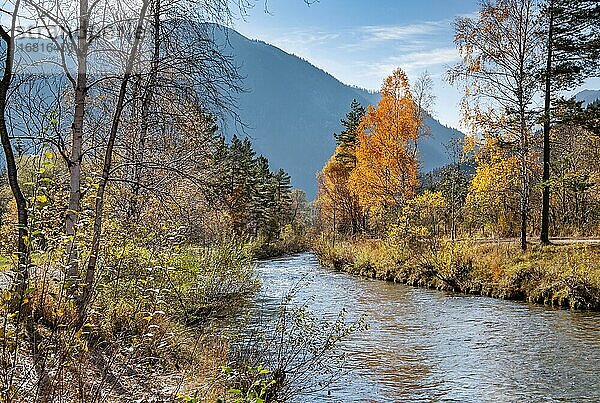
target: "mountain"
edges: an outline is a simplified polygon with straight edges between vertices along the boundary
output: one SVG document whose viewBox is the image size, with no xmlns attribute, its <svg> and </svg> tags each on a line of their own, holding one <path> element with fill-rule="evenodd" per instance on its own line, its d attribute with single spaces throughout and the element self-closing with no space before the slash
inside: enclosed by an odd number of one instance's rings
<svg viewBox="0 0 600 403">
<path fill-rule="evenodd" d="M 334 133 L 342 131 L 341 120 L 348 111 L 353 98 L 365 106 L 378 103 L 379 94 L 344 84 L 331 75 L 300 58 L 264 42 L 249 39 L 231 29 L 222 28 L 211 30 L 221 51 L 230 55 L 244 78 L 243 87 L 247 90 L 238 96 L 239 118 L 246 126 L 244 132 L 237 135 L 248 135 L 252 140 L 255 150 L 268 158 L 273 169 L 282 168 L 290 174 L 295 187 L 305 190 L 309 199 L 316 197 L 316 174 L 324 165 L 335 149 Z M 442 125 L 430 117 L 427 122 L 433 135 L 420 141 L 422 172 L 428 172 L 449 162 L 444 144 L 457 132 Z M 46 60 L 56 56 L 51 50 L 51 43 L 41 40 L 20 39 L 20 46 L 25 46 L 29 43 L 36 44 L 43 51 L 26 54 L 24 62 Z M 44 64 L 46 76 L 61 75 L 61 69 L 51 64 Z M 223 130 L 230 138 L 239 127 L 230 120 Z M 0 167 L 4 159 L 0 152 Z"/>
<path fill-rule="evenodd" d="M 584 102 L 584 106 L 591 104 L 599 100 L 600 100 L 600 90 L 583 90 L 575 95 L 576 100 Z"/>
<path fill-rule="evenodd" d="M 340 121 L 348 111 L 352 100 L 356 99 L 365 106 L 378 103 L 379 94 L 343 84 L 336 78 L 302 59 L 261 41 L 251 40 L 232 30 L 228 30 L 226 37 L 220 39 L 226 52 L 232 56 L 244 79 L 243 85 L 247 91 L 239 96 L 239 117 L 247 126 L 246 132 L 252 140 L 256 150 L 268 158 L 273 168 L 283 168 L 291 175 L 294 186 L 305 190 L 309 199 L 316 196 L 316 174 L 324 165 L 335 149 L 334 133 L 342 129 Z M 442 125 L 431 117 L 427 122 L 433 135 L 420 143 L 422 170 L 427 172 L 450 162 L 444 146 L 456 131 Z"/>
</svg>

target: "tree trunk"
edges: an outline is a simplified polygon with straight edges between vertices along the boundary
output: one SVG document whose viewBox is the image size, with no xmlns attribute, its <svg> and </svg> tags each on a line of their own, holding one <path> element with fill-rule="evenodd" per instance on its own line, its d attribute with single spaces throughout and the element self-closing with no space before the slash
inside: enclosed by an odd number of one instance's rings
<svg viewBox="0 0 600 403">
<path fill-rule="evenodd" d="M 142 5 L 136 27 L 136 36 L 129 55 L 122 80 L 120 86 L 119 93 L 109 135 L 103 166 L 102 176 L 98 186 L 96 198 L 95 211 L 92 240 L 90 255 L 88 262 L 82 296 L 79 307 L 79 321 L 82 325 L 85 315 L 85 309 L 91 298 L 92 294 L 100 245 L 102 226 L 102 219 L 104 203 L 104 197 L 112 166 L 113 151 L 124 107 L 127 88 L 132 72 L 135 59 L 137 55 L 140 42 L 143 30 L 143 24 L 148 6 L 149 0 L 145 0 Z"/>
<path fill-rule="evenodd" d="M 79 279 L 79 267 L 76 234 L 77 222 L 80 211 L 81 195 L 81 171 L 84 121 L 86 104 L 87 88 L 87 68 L 88 46 L 87 42 L 89 25 L 88 0 L 80 0 L 79 7 L 79 22 L 77 44 L 78 48 L 77 55 L 77 74 L 74 99 L 75 98 L 74 114 L 72 126 L 72 135 L 70 155 L 68 163 L 69 173 L 69 191 L 68 208 L 65 219 L 65 230 L 69 241 L 67 249 L 68 263 L 67 276 L 76 286 Z"/>
<path fill-rule="evenodd" d="M 543 132 L 543 172 L 542 181 L 543 185 L 542 208 L 542 217 L 540 239 L 541 243 L 546 245 L 550 244 L 549 233 L 550 194 L 550 188 L 549 184 L 550 176 L 550 154 L 551 106 L 551 81 L 552 69 L 554 21 L 553 1 L 550 1 L 550 16 L 548 30 L 547 60 L 546 63 L 544 119 Z"/>
<path fill-rule="evenodd" d="M 153 98 L 158 72 L 158 67 L 160 55 L 160 0 L 155 0 L 154 4 L 153 35 L 153 51 L 150 72 L 142 101 L 142 106 L 140 136 L 137 150 L 137 154 L 135 157 L 134 180 L 132 192 L 133 193 L 129 207 L 128 218 L 138 219 L 139 211 L 138 200 L 141 188 L 142 172 L 142 165 L 144 158 L 146 141 L 149 127 L 150 108 Z"/>
<path fill-rule="evenodd" d="M 524 252 L 527 248 L 527 232 L 528 198 L 528 177 L 526 159 L 527 148 L 526 143 L 526 138 L 524 137 L 521 140 L 522 144 L 521 151 L 521 179 L 522 183 L 520 204 L 521 210 L 521 216 L 520 241 L 521 248 Z M 526 133 L 522 133 L 522 136 L 527 136 Z"/>
<path fill-rule="evenodd" d="M 20 1 L 17 0 L 14 6 L 10 33 L 0 27 L 0 36 L 6 45 L 3 77 L 0 83 L 0 138 L 5 156 L 8 179 L 11 190 L 17 206 L 17 218 L 18 238 L 17 243 L 18 261 L 17 274 L 13 282 L 13 287 L 19 298 L 14 299 L 20 304 L 20 299 L 27 286 L 29 275 L 28 213 L 27 202 L 21 190 L 18 180 L 18 170 L 8 130 L 6 118 L 6 110 L 9 90 L 13 79 L 13 71 L 15 44 L 14 39 L 15 35 L 14 28 L 16 24 L 16 18 L 19 8 Z"/>
</svg>

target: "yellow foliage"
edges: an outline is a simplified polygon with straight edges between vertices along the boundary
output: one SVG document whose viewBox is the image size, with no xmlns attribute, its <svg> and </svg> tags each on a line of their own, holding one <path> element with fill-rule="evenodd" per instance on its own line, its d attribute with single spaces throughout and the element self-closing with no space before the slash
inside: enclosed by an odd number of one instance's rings
<svg viewBox="0 0 600 403">
<path fill-rule="evenodd" d="M 473 221 L 481 221 L 480 224 L 491 224 L 498 229 L 500 235 L 513 235 L 518 221 L 517 214 L 519 203 L 519 162 L 516 156 L 510 156 L 498 146 L 497 142 L 488 139 L 478 156 L 478 165 L 469 190 L 466 201 L 466 210 Z"/>
<path fill-rule="evenodd" d="M 361 214 L 357 196 L 349 189 L 349 178 L 353 169 L 336 157 L 344 150 L 338 147 L 335 154 L 331 157 L 323 169 L 318 175 L 319 187 L 317 201 L 322 219 L 333 221 L 335 226 L 341 226 L 348 230 L 356 226 Z"/>
<path fill-rule="evenodd" d="M 414 195 L 417 184 L 417 161 L 414 149 L 410 145 L 416 141 L 421 123 L 413 100 L 410 93 L 407 77 L 401 69 L 397 69 L 385 82 L 381 91 L 382 97 L 376 108 L 371 106 L 360 125 L 356 153 L 357 166 L 350 175 L 349 182 L 350 190 L 358 196 L 361 206 L 366 209 L 376 210 L 386 206 L 394 206 L 403 205 L 405 201 Z"/>
</svg>

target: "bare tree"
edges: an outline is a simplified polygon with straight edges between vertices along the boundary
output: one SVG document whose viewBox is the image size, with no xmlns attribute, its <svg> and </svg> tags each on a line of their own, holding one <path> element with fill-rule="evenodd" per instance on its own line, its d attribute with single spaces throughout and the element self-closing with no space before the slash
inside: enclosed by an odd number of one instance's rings
<svg viewBox="0 0 600 403">
<path fill-rule="evenodd" d="M 431 116 L 435 104 L 436 98 L 433 92 L 433 81 L 429 73 L 425 70 L 417 79 L 414 83 L 411 90 L 417 111 L 416 112 L 422 122 L 419 137 L 431 135 L 430 130 L 427 124 L 427 118 Z"/>
<path fill-rule="evenodd" d="M 534 68 L 539 60 L 542 43 L 538 35 L 539 29 L 536 14 L 537 0 L 486 0 L 481 3 L 479 15 L 476 19 L 460 18 L 455 21 L 455 42 L 462 56 L 462 61 L 448 72 L 450 83 L 462 83 L 465 90 L 463 105 L 465 120 L 472 132 L 498 137 L 503 143 L 516 149 L 520 162 L 521 187 L 520 191 L 521 239 L 521 246 L 524 251 L 527 247 L 527 227 L 531 187 L 530 156 L 530 139 L 533 131 L 535 112 L 533 102 L 538 85 Z"/>
<path fill-rule="evenodd" d="M 18 16 L 20 11 L 20 0 L 16 0 L 10 11 L 3 11 L 7 13 L 9 18 L 9 27 L 0 26 L 0 36 L 5 45 L 4 50 L 4 69 L 0 86 L 0 138 L 6 160 L 7 171 L 9 184 L 17 206 L 17 213 L 18 219 L 17 223 L 18 233 L 17 249 L 18 253 L 18 266 L 14 284 L 18 297 L 14 299 L 20 306 L 20 299 L 27 286 L 29 265 L 28 224 L 28 206 L 18 181 L 18 170 L 7 123 L 7 107 L 9 94 L 14 77 L 15 53 L 15 40 L 17 33 Z"/>
</svg>

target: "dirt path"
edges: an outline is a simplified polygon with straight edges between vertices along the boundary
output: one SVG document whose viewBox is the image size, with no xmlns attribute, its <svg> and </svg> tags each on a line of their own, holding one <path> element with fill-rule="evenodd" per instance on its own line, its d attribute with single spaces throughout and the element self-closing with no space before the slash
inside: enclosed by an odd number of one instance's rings
<svg viewBox="0 0 600 403">
<path fill-rule="evenodd" d="M 551 238 L 551 244 L 556 245 L 588 244 L 595 245 L 600 245 L 600 238 Z M 470 241 L 483 244 L 488 243 L 516 243 L 520 242 L 520 238 L 463 238 L 458 241 Z M 539 238 L 529 238 L 527 243 L 535 244 L 539 244 L 540 242 Z"/>
</svg>

